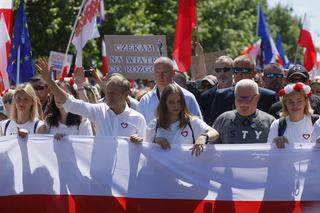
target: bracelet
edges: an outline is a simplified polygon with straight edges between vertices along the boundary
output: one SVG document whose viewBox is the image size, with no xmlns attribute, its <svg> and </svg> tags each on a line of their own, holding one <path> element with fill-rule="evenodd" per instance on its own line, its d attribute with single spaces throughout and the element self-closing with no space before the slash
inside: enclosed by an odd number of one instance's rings
<svg viewBox="0 0 320 213">
<path fill-rule="evenodd" d="M 209 135 L 206 133 L 202 133 L 201 135 L 206 137 L 206 143 L 207 143 L 209 139 Z"/>
</svg>

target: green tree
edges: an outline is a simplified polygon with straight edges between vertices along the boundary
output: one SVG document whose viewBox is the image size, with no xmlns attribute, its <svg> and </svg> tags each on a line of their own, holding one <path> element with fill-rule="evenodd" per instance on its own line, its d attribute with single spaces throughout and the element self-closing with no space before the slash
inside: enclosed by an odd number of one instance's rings
<svg viewBox="0 0 320 213">
<path fill-rule="evenodd" d="M 257 6 L 259 2 L 262 4 L 264 12 L 266 16 L 270 32 L 274 38 L 277 31 L 281 34 L 285 51 L 291 59 L 295 56 L 296 46 L 299 33 L 299 18 L 292 15 L 292 9 L 278 5 L 274 8 L 268 9 L 266 0 L 198 0 L 197 5 L 197 13 L 199 29 L 199 35 L 204 48 L 205 52 L 224 50 L 232 57 L 239 55 L 243 49 L 257 40 L 256 33 L 257 11 Z M 170 0 L 104 0 L 106 14 L 106 20 L 99 29 L 101 35 L 109 34 L 132 35 L 141 35 L 162 34 L 167 36 L 168 55 L 171 56 L 173 44 L 178 1 Z M 26 11 L 33 54 L 34 58 L 41 56 L 48 56 L 50 50 L 54 50 L 62 52 L 66 50 L 67 45 L 74 21 L 80 5 L 81 1 L 77 0 L 30 0 L 26 2 Z M 90 54 L 94 63 L 100 65 L 100 38 L 89 42 L 84 49 L 84 65 L 88 67 L 88 60 Z M 75 54 L 75 50 L 71 44 L 70 53 Z M 18 7 L 19 0 L 15 0 L 15 8 Z M 301 56 L 302 49 L 298 52 Z M 194 42 L 196 36 L 194 32 Z"/>
</svg>

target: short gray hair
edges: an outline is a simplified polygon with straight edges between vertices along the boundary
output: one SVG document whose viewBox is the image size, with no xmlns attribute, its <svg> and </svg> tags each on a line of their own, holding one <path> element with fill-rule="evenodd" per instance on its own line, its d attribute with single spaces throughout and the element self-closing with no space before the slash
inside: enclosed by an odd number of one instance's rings
<svg viewBox="0 0 320 213">
<path fill-rule="evenodd" d="M 163 63 L 168 65 L 172 71 L 174 69 L 174 65 L 173 61 L 169 58 L 164 56 L 162 56 L 158 58 L 154 61 L 154 65 L 159 63 Z"/>
<path fill-rule="evenodd" d="M 257 95 L 258 93 L 259 95 L 259 89 L 258 84 L 254 81 L 250 79 L 244 79 L 240 80 L 240 81 L 236 83 L 234 93 L 236 94 L 238 90 L 238 88 L 250 87 L 254 89 Z"/>
</svg>

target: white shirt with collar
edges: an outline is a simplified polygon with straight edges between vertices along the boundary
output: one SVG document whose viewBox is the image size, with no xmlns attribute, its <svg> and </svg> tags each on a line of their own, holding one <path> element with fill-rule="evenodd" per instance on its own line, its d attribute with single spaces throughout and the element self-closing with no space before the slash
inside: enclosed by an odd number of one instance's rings
<svg viewBox="0 0 320 213">
<path fill-rule="evenodd" d="M 156 85 L 153 89 L 142 97 L 137 108 L 137 111 L 141 113 L 144 117 L 148 125 L 155 117 L 155 115 L 157 107 L 158 106 L 160 97 L 157 96 L 159 96 L 159 92 L 157 92 L 157 88 Z M 186 104 L 189 110 L 192 114 L 201 118 L 202 120 L 202 115 L 198 104 L 195 97 L 192 93 L 176 84 L 177 85 L 179 86 L 183 93 L 185 98 Z"/>
<path fill-rule="evenodd" d="M 130 108 L 126 105 L 125 110 L 119 114 L 115 114 L 111 109 L 106 103 L 91 104 L 74 98 L 73 96 L 69 95 L 66 102 L 63 105 L 66 112 L 71 112 L 75 114 L 78 114 L 89 119 L 92 123 L 93 122 L 96 128 L 96 136 L 111 136 L 116 137 L 118 136 L 129 137 L 134 134 L 137 134 L 145 139 L 146 126 L 146 122 L 144 118 L 141 114 L 134 110 Z"/>
</svg>

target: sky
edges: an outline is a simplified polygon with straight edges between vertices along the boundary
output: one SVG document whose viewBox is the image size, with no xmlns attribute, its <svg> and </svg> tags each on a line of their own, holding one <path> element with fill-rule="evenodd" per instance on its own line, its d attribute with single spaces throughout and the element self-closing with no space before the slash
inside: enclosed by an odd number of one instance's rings
<svg viewBox="0 0 320 213">
<path fill-rule="evenodd" d="M 293 14 L 303 18 L 304 14 L 306 13 L 309 18 L 310 22 L 310 27 L 313 40 L 314 44 L 318 47 L 320 47 L 320 11 L 319 13 L 320 7 L 319 0 L 267 0 L 270 9 L 279 3 L 282 5 L 286 6 L 287 5 L 293 9 Z M 318 55 L 319 57 L 319 52 Z"/>
</svg>

